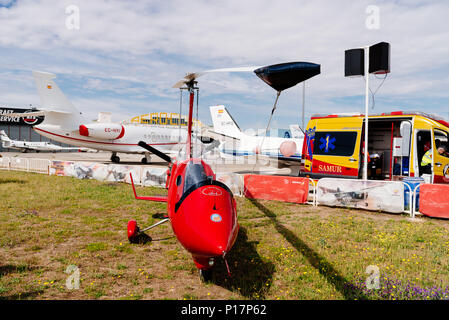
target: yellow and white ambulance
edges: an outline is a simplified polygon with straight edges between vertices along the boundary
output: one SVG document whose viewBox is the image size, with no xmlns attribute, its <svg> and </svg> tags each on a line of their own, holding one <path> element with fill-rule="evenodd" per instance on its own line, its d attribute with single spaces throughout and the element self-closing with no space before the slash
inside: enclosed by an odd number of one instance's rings
<svg viewBox="0 0 449 320">
<path fill-rule="evenodd" d="M 436 116 L 418 112 L 395 111 L 395 112 L 370 115 L 368 122 L 368 179 L 381 180 L 399 180 L 405 177 L 426 177 L 428 182 L 439 183 L 449 183 L 449 123 Z M 329 115 L 314 115 L 309 122 L 305 134 L 300 171 L 301 175 L 316 179 L 323 177 L 361 178 L 363 169 L 364 135 L 364 114 L 331 114 Z M 428 150 L 427 155 L 431 155 L 430 166 L 423 166 L 422 159 Z"/>
</svg>

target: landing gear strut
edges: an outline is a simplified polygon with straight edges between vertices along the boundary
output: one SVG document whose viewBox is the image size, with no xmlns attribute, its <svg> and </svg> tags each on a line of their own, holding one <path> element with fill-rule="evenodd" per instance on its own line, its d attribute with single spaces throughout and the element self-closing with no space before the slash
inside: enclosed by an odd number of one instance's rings
<svg viewBox="0 0 449 320">
<path fill-rule="evenodd" d="M 166 218 L 152 225 L 141 230 L 138 226 L 136 221 L 134 220 L 130 220 L 128 221 L 127 230 L 128 239 L 130 243 L 134 243 L 138 242 L 138 237 L 143 234 L 143 232 L 153 228 L 170 220 L 168 219 L 170 218 Z"/>
<path fill-rule="evenodd" d="M 142 164 L 147 164 L 151 162 L 151 157 L 149 153 L 145 153 L 145 157 L 142 158 L 141 161 Z"/>
<path fill-rule="evenodd" d="M 120 158 L 116 155 L 116 152 L 113 152 L 111 156 L 110 160 L 115 163 L 119 163 L 120 162 Z"/>
<path fill-rule="evenodd" d="M 205 269 L 199 269 L 199 275 L 202 282 L 210 282 L 212 280 L 213 270 L 212 268 L 204 270 Z"/>
</svg>

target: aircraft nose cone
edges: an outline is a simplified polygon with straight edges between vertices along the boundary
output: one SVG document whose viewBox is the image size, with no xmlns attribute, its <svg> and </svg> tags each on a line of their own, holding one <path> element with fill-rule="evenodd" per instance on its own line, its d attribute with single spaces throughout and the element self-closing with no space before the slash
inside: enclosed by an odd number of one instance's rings
<svg viewBox="0 0 449 320">
<path fill-rule="evenodd" d="M 237 218 L 232 196 L 226 189 L 215 186 L 205 186 L 197 189 L 186 198 L 172 218 L 172 226 L 180 242 L 189 252 L 198 256 L 209 257 L 222 256 L 224 251 L 228 252 L 233 244 L 238 230 L 237 225 Z"/>
</svg>

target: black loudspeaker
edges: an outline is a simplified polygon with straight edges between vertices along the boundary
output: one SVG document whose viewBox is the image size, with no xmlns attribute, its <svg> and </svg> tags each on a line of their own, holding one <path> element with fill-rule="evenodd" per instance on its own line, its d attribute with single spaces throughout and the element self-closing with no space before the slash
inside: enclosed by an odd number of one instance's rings
<svg viewBox="0 0 449 320">
<path fill-rule="evenodd" d="M 345 77 L 362 76 L 364 75 L 364 51 L 363 47 L 358 49 L 354 49 L 346 50 L 345 53 Z"/>
<path fill-rule="evenodd" d="M 390 44 L 385 42 L 380 42 L 380 43 L 370 46 L 369 51 L 369 73 L 381 74 L 390 73 Z"/>
</svg>

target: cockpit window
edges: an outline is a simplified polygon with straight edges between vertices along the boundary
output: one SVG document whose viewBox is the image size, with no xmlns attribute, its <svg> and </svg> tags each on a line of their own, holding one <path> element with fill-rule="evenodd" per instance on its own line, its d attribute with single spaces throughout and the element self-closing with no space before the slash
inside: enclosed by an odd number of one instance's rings
<svg viewBox="0 0 449 320">
<path fill-rule="evenodd" d="M 188 190 L 191 186 L 195 185 L 203 181 L 207 180 L 207 176 L 201 163 L 188 162 L 185 173 L 185 175 L 184 192 Z"/>
</svg>

